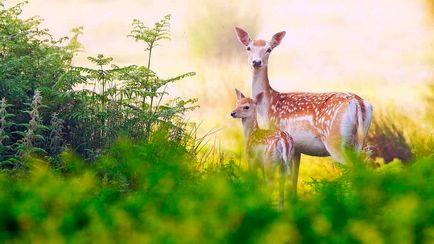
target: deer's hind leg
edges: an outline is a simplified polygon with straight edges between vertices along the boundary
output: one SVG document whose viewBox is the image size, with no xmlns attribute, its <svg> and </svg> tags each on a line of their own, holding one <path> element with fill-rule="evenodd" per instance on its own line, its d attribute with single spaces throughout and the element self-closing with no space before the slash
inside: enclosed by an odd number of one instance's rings
<svg viewBox="0 0 434 244">
<path fill-rule="evenodd" d="M 323 142 L 326 148 L 333 160 L 340 163 L 344 163 L 346 159 L 346 149 L 355 149 L 358 143 L 357 138 L 357 128 L 358 124 L 357 119 L 357 104 L 353 102 L 349 102 L 344 104 L 339 107 L 334 118 L 330 123 L 331 123 L 330 129 L 327 134 L 323 139 Z"/>
</svg>

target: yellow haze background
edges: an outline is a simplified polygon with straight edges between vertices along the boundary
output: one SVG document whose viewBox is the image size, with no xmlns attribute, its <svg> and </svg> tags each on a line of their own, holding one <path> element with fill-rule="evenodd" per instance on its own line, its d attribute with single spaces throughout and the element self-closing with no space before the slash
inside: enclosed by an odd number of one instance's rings
<svg viewBox="0 0 434 244">
<path fill-rule="evenodd" d="M 73 27 L 84 26 L 84 33 L 79 39 L 86 49 L 75 58 L 75 65 L 89 65 L 85 58 L 101 53 L 113 57 L 117 65 L 145 64 L 146 56 L 142 45 L 127 37 L 134 17 L 150 26 L 167 14 L 172 14 L 171 40 L 162 42 L 155 52 L 152 67 L 162 77 L 170 77 L 184 72 L 195 71 L 197 75 L 170 86 L 170 95 L 188 98 L 198 97 L 200 108 L 188 114 L 189 120 L 201 123 L 200 132 L 204 133 L 214 128 L 220 130 L 209 138 L 210 145 L 218 145 L 230 157 L 241 158 L 242 152 L 241 123 L 229 116 L 235 102 L 234 87 L 238 88 L 247 94 L 251 94 L 251 71 L 247 64 L 244 48 L 238 42 L 232 29 L 236 26 L 244 27 L 253 37 L 269 40 L 274 33 L 284 30 L 288 33 L 280 46 L 272 52 L 269 63 L 270 84 L 279 91 L 310 91 L 314 92 L 347 91 L 356 93 L 372 102 L 375 108 L 374 117 L 392 109 L 406 115 L 418 125 L 420 130 L 432 133 L 432 125 L 422 119 L 428 112 L 432 112 L 432 108 L 427 108 L 423 102 L 428 84 L 433 82 L 434 46 L 434 27 L 428 3 L 423 0 L 301 0 L 248 1 L 190 0 L 169 1 L 142 0 L 33 0 L 24 8 L 23 17 L 38 15 L 45 20 L 43 24 L 57 37 L 68 35 Z M 328 178 L 335 177 L 337 170 L 328 159 L 311 158 L 302 162 L 302 175 L 306 178 L 321 174 Z M 19 1 L 6 1 L 7 6 Z"/>
</svg>

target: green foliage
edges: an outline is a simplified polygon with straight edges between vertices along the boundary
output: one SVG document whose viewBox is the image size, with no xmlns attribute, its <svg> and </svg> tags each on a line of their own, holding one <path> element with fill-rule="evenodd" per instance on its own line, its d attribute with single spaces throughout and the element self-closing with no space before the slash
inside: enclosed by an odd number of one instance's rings
<svg viewBox="0 0 434 244">
<path fill-rule="evenodd" d="M 158 41 L 170 38 L 170 21 L 171 15 L 166 15 L 163 19 L 155 23 L 153 28 L 148 27 L 142 22 L 140 20 L 134 19 L 132 24 L 133 28 L 129 36 L 132 37 L 137 41 L 141 41 L 145 42 L 145 50 L 151 52 L 154 47 Z"/>
<path fill-rule="evenodd" d="M 21 9 L 25 2 L 8 9 L 2 5 L 0 23 L 0 98 L 4 98 L 13 105 L 8 112 L 16 116 L 8 119 L 14 124 L 11 129 L 14 133 L 9 134 L 7 138 L 15 148 L 18 158 L 22 159 L 24 152 L 37 151 L 56 159 L 63 148 L 68 147 L 82 155 L 88 160 L 92 160 L 99 156 L 101 152 L 123 134 L 134 140 L 149 139 L 152 132 L 163 127 L 171 129 L 174 136 L 182 137 L 186 126 L 182 115 L 187 111 L 195 108 L 195 99 L 184 100 L 180 98 L 167 99 L 166 84 L 194 75 L 193 71 L 168 79 L 162 79 L 151 69 L 152 51 L 163 39 L 169 39 L 170 31 L 169 27 L 170 15 L 166 16 L 151 28 L 147 27 L 138 20 L 134 20 L 131 35 L 137 41 L 143 41 L 148 55 L 146 67 L 135 65 L 120 67 L 112 64 L 113 58 L 102 55 L 88 58 L 97 68 L 72 66 L 72 57 L 83 48 L 78 39 L 82 32 L 82 27 L 72 29 L 72 38 L 53 39 L 47 29 L 40 29 L 41 20 L 37 17 L 24 20 L 20 18 Z M 44 96 L 44 105 L 33 109 L 30 122 L 24 112 L 36 90 Z M 11 157 L 3 155 L 10 148 L 3 148 L 2 157 Z M 52 120 L 52 114 L 56 114 L 56 124 Z M 51 130 L 40 130 L 52 126 Z M 79 84 L 83 89 L 77 90 Z"/>
<path fill-rule="evenodd" d="M 20 131 L 15 132 L 20 135 L 22 138 L 18 140 L 15 144 L 15 148 L 18 159 L 23 159 L 28 156 L 32 154 L 46 154 L 45 150 L 37 146 L 40 141 L 46 140 L 42 134 L 42 130 L 46 130 L 48 128 L 42 124 L 42 119 L 39 112 L 42 107 L 42 97 L 40 91 L 35 91 L 32 102 L 31 104 L 27 104 L 31 107 L 31 111 L 24 111 L 29 114 L 30 120 L 28 123 L 20 125 L 26 128 L 24 132 Z"/>
<path fill-rule="evenodd" d="M 4 165 L 15 165 L 28 153 L 41 153 L 45 155 L 45 151 L 49 151 L 46 138 L 48 119 L 52 113 L 63 109 L 68 106 L 72 99 L 62 95 L 58 90 L 54 88 L 59 78 L 65 75 L 70 70 L 72 58 L 77 49 L 62 47 L 68 38 L 53 39 L 48 30 L 40 28 L 41 19 L 37 17 L 26 19 L 20 19 L 21 7 L 28 2 L 23 2 L 10 8 L 0 7 L 0 97 L 12 105 L 8 110 L 9 115 L 8 122 L 8 128 L 7 149 L 2 151 L 0 158 Z M 44 106 L 40 103 L 44 95 Z"/>
<path fill-rule="evenodd" d="M 5 164 L 9 162 L 8 158 L 9 159 L 13 153 L 13 152 L 10 140 L 10 128 L 15 125 L 13 122 L 9 121 L 15 115 L 8 113 L 7 109 L 8 110 L 12 105 L 8 104 L 5 98 L 3 98 L 0 102 L 0 164 Z"/>
<path fill-rule="evenodd" d="M 63 120 L 59 118 L 57 113 L 55 113 L 51 116 L 50 123 L 50 131 L 49 138 L 51 154 L 55 155 L 59 153 L 64 149 L 63 146 L 64 141 L 63 139 L 63 135 L 64 125 L 63 127 L 64 122 Z"/>
<path fill-rule="evenodd" d="M 270 196 L 257 178 L 226 162 L 225 167 L 209 168 L 206 174 L 194 169 L 195 156 L 177 141 L 171 139 L 166 129 L 155 133 L 149 141 L 136 144 L 122 139 L 94 164 L 86 164 L 69 153 L 64 153 L 62 159 L 67 167 L 63 174 L 53 170 L 43 161 L 33 159 L 29 161 L 30 170 L 22 176 L 0 174 L 0 184 L 3 189 L 0 193 L 0 237 L 1 241 L 27 242 L 49 240 L 57 242 L 90 242 L 97 240 L 104 242 L 215 242 L 270 243 L 305 242 L 348 243 L 361 242 L 366 243 L 397 242 L 414 243 L 429 242 L 432 234 L 432 220 L 434 212 L 432 158 L 421 159 L 405 167 L 397 162 L 375 170 L 369 169 L 353 158 L 354 164 L 345 170 L 343 176 L 336 181 L 315 183 L 316 194 L 308 198 L 289 198 L 285 203 L 285 209 L 279 211 L 274 207 Z"/>
<path fill-rule="evenodd" d="M 42 124 L 42 119 L 39 111 L 44 107 L 42 104 L 42 97 L 40 92 L 36 90 L 31 103 L 25 105 L 29 106 L 30 110 L 22 112 L 28 114 L 29 119 L 27 123 L 19 124 L 12 123 L 7 120 L 16 116 L 8 113 L 7 108 L 12 106 L 7 103 L 5 98 L 2 99 L 0 103 L 0 158 L 1 168 L 9 168 L 13 167 L 16 168 L 22 166 L 23 160 L 30 155 L 39 154 L 46 154 L 46 151 L 41 147 L 42 143 L 45 139 L 42 132 L 48 128 Z M 11 135 L 15 134 L 20 138 L 15 141 L 11 140 Z M 13 132 L 11 129 L 12 127 L 17 128 L 23 127 L 24 130 L 15 129 Z"/>
<path fill-rule="evenodd" d="M 75 80 L 75 85 L 80 84 L 84 87 L 81 91 L 72 92 L 80 103 L 65 121 L 69 120 L 68 124 L 74 124 L 71 128 L 72 144 L 78 151 L 83 153 L 90 160 L 99 155 L 101 151 L 117 139 L 120 134 L 126 134 L 130 139 L 139 140 L 150 138 L 153 132 L 162 128 L 169 128 L 174 136 L 182 136 L 185 132 L 185 124 L 183 120 L 183 114 L 187 111 L 195 108 L 196 99 L 187 99 L 175 98 L 164 103 L 163 98 L 168 95 L 166 89 L 168 84 L 196 74 L 191 72 L 167 79 L 160 78 L 151 68 L 151 58 L 153 49 L 157 46 L 159 41 L 169 38 L 169 22 L 170 18 L 168 14 L 164 19 L 156 23 L 153 28 L 148 28 L 138 20 L 133 20 L 133 29 L 130 36 L 145 43 L 145 49 L 148 54 L 147 67 L 135 65 L 120 67 L 112 64 L 113 58 L 102 55 L 87 58 L 98 68 L 74 67 L 71 72 L 77 72 L 81 78 Z M 74 75 L 64 77 L 68 79 Z"/>
<path fill-rule="evenodd" d="M 327 235 L 331 242 L 341 242 L 384 243 L 401 242 L 410 243 L 428 241 L 430 237 L 429 232 L 432 227 L 430 221 L 434 213 L 431 204 L 433 200 L 433 190 L 425 185 L 433 182 L 433 170 L 431 166 L 433 158 L 424 158 L 406 167 L 397 161 L 376 170 L 366 168 L 361 161 L 353 159 L 353 167 L 349 168 L 338 181 L 325 183 L 317 189 L 318 194 L 309 204 L 311 208 L 319 208 L 319 217 L 326 221 L 319 226 L 315 227 L 315 218 L 311 219 L 312 230 L 317 232 L 317 238 Z"/>
<path fill-rule="evenodd" d="M 83 27 L 76 27 L 78 28 L 74 28 L 70 31 L 73 33 L 73 36 L 71 37 L 69 42 L 67 46 L 65 47 L 72 53 L 77 53 L 83 51 L 83 47 L 81 43 L 78 41 L 78 37 L 83 34 Z"/>
<path fill-rule="evenodd" d="M 0 94 L 1 97 L 5 97 L 14 106 L 11 113 L 16 114 L 24 108 L 23 104 L 31 101 L 33 93 L 36 89 L 45 90 L 51 90 L 51 88 L 56 82 L 58 77 L 67 71 L 74 53 L 60 46 L 67 38 L 62 38 L 58 40 L 53 39 L 47 29 L 40 29 L 41 19 L 35 17 L 23 20 L 19 16 L 21 13 L 21 7 L 27 2 L 23 2 L 11 8 L 7 9 L 0 7 Z M 19 116 L 17 121 L 21 123 Z"/>
</svg>

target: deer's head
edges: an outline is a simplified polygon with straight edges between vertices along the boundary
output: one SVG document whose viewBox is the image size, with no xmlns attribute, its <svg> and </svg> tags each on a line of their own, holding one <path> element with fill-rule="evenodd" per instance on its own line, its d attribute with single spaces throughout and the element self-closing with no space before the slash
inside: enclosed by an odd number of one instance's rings
<svg viewBox="0 0 434 244">
<path fill-rule="evenodd" d="M 254 69 L 259 69 L 268 66 L 268 59 L 270 54 L 274 48 L 278 46 L 285 35 L 286 32 L 284 31 L 274 34 L 270 41 L 266 41 L 261 39 L 252 40 L 247 32 L 239 27 L 235 27 L 236 34 L 239 40 L 246 48 L 247 53 L 248 57 L 248 62 L 250 66 Z"/>
<path fill-rule="evenodd" d="M 256 115 L 256 108 L 259 103 L 260 103 L 263 97 L 263 92 L 259 93 L 256 97 L 255 99 L 250 98 L 246 97 L 237 89 L 235 89 L 237 98 L 237 103 L 235 109 L 231 112 L 231 116 L 234 118 L 246 118 L 255 117 Z"/>
</svg>

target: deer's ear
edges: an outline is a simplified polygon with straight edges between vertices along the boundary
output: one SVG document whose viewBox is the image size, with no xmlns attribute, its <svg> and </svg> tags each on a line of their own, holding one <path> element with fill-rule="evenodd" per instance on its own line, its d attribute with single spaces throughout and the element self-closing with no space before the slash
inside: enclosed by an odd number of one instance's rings
<svg viewBox="0 0 434 244">
<path fill-rule="evenodd" d="M 278 46 L 280 44 L 286 33 L 285 31 L 281 31 L 283 32 L 279 32 L 275 34 L 274 34 L 270 42 L 271 47 L 274 48 Z"/>
<path fill-rule="evenodd" d="M 264 92 L 260 92 L 262 93 L 257 94 L 255 98 L 255 102 L 257 105 L 261 103 L 264 96 Z"/>
<path fill-rule="evenodd" d="M 239 100 L 243 98 L 245 98 L 244 94 L 242 93 L 237 89 L 235 89 L 236 95 L 237 96 L 237 100 Z"/>
<path fill-rule="evenodd" d="M 251 40 L 248 33 L 244 30 L 238 27 L 235 27 L 235 31 L 237 36 L 239 40 L 244 46 L 248 46 L 250 44 Z"/>
</svg>

